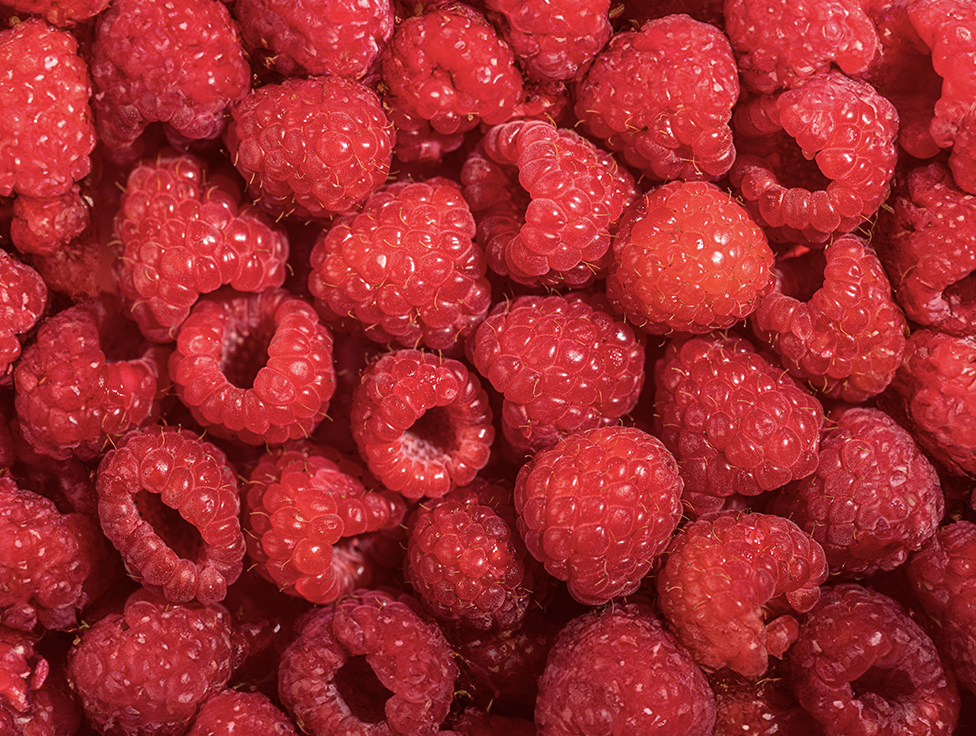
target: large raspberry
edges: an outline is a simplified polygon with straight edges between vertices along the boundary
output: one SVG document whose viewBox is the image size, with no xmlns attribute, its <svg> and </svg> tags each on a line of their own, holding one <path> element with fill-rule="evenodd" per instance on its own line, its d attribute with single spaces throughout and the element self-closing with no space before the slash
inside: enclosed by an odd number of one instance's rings
<svg viewBox="0 0 976 736">
<path fill-rule="evenodd" d="M 590 66 L 576 93 L 575 113 L 589 131 L 615 151 L 621 151 L 627 162 L 654 179 L 709 179 L 726 173 L 735 156 L 729 120 L 739 93 L 738 73 L 727 37 L 715 27 L 680 13 L 646 22 L 639 31 L 618 31 Z"/>
<path fill-rule="evenodd" d="M 0 250 L 0 384 L 10 384 L 13 365 L 21 355 L 21 344 L 19 336 L 31 330 L 47 307 L 48 301 L 48 289 L 40 275 L 32 268 L 16 259 L 5 251 Z"/>
<path fill-rule="evenodd" d="M 274 705 L 267 696 L 260 692 L 246 692 L 228 688 L 212 696 L 204 702 L 186 736 L 239 736 L 243 734 L 247 736 L 300 736 L 291 720 Z"/>
</svg>

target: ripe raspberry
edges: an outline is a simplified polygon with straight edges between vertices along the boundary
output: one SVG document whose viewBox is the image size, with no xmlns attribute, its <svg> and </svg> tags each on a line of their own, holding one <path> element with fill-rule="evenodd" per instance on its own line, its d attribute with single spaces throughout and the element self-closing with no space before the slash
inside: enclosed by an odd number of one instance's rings
<svg viewBox="0 0 976 736">
<path fill-rule="evenodd" d="M 829 572 L 822 547 L 794 523 L 778 516 L 732 510 L 703 515 L 680 531 L 671 544 L 666 565 L 657 578 L 657 586 L 662 614 L 698 663 L 712 671 L 726 667 L 748 678 L 758 678 L 766 672 L 769 654 L 780 658 L 796 638 L 797 620 L 788 609 L 803 613 L 812 609 Z"/>
<path fill-rule="evenodd" d="M 488 131 L 475 151 L 466 160 L 461 173 L 464 192 L 478 223 L 478 240 L 486 252 L 491 270 L 526 285 L 570 286 L 579 287 L 589 283 L 608 266 L 611 241 L 624 208 L 639 195 L 632 177 L 603 151 L 573 131 L 538 120 L 507 122 Z"/>
<path fill-rule="evenodd" d="M 761 356 L 745 339 L 715 334 L 669 343 L 662 358 L 656 362 L 655 431 L 677 460 L 685 483 L 685 500 L 697 514 L 722 508 L 723 499 L 735 493 L 750 497 L 812 474 L 817 466 L 817 448 L 824 419 L 822 405 L 790 376 Z"/>
<path fill-rule="evenodd" d="M 351 414 L 351 431 L 361 454 L 369 469 L 384 486 L 410 499 L 442 497 L 455 487 L 468 485 L 487 463 L 494 432 L 488 398 L 477 377 L 460 362 L 417 350 L 406 349 L 384 354 L 366 368 L 354 393 Z"/>
<path fill-rule="evenodd" d="M 76 183 L 69 191 L 59 197 L 33 197 L 20 195 L 14 201 L 10 235 L 15 247 L 22 253 L 48 255 L 67 244 L 82 233 L 90 224 L 89 200 L 83 197 L 80 186 Z"/>
<path fill-rule="evenodd" d="M 358 327 L 375 342 L 450 351 L 481 323 L 490 306 L 491 296 L 483 251 L 474 243 L 475 223 L 458 186 L 448 178 L 436 177 L 420 183 L 398 182 L 381 187 L 368 198 L 360 212 L 344 216 L 319 236 L 311 255 L 310 289 L 320 313 L 330 322 Z"/>
<path fill-rule="evenodd" d="M 228 126 L 226 140 L 232 160 L 248 184 L 248 195 L 261 206 L 276 216 L 290 215 L 299 218 L 323 218 L 352 211 L 386 180 L 390 167 L 394 135 L 375 93 L 363 84 L 331 76 L 286 80 L 280 84 L 269 84 L 254 91 L 231 109 L 232 118 Z"/>
<path fill-rule="evenodd" d="M 626 161 L 652 179 L 710 179 L 728 172 L 735 156 L 729 120 L 740 90 L 733 52 L 725 35 L 715 27 L 680 13 L 646 22 L 638 31 L 618 31 L 589 68 L 577 91 L 575 112 L 586 128 L 612 150 L 621 151 Z"/>
<path fill-rule="evenodd" d="M 251 736 L 299 736 L 298 732 L 290 719 L 275 706 L 267 696 L 259 692 L 245 692 L 232 689 L 225 689 L 206 700 L 200 708 L 192 726 L 185 736 L 237 736 L 242 733 Z"/>
<path fill-rule="evenodd" d="M 266 63 L 288 77 L 311 75 L 333 75 L 352 80 L 363 79 L 394 32 L 394 10 L 390 0 L 369 0 L 364 3 L 350 4 L 344 0 L 243 0 L 235 4 L 233 12 L 240 25 L 244 42 L 254 57 L 267 56 Z"/>
<path fill-rule="evenodd" d="M 765 677 L 755 682 L 742 677 L 727 669 L 723 669 L 708 678 L 715 696 L 717 713 L 714 736 L 823 736 L 819 727 L 799 705 L 786 687 L 781 677 L 774 675 Z"/>
<path fill-rule="evenodd" d="M 759 224 L 764 225 L 771 240 L 827 242 L 833 235 L 851 231 L 876 212 L 887 197 L 896 159 L 895 140 L 899 124 L 895 107 L 865 82 L 854 80 L 834 71 L 808 78 L 798 86 L 772 97 L 757 97 L 738 108 L 735 120 L 736 130 L 744 136 L 761 138 L 757 145 L 773 155 L 740 154 L 729 172 L 730 180 Z M 795 172 L 808 167 L 796 167 L 789 150 L 795 147 L 777 133 L 782 131 L 797 143 L 806 161 L 816 161 L 817 169 L 809 179 L 827 179 L 826 186 L 816 189 L 811 181 L 795 181 Z M 776 165 L 781 156 L 784 164 Z"/>
<path fill-rule="evenodd" d="M 449 710 L 458 673 L 449 645 L 436 626 L 421 619 L 402 598 L 397 600 L 385 592 L 361 590 L 327 607 L 313 609 L 296 624 L 296 636 L 282 657 L 279 673 L 279 697 L 304 732 L 317 736 L 340 733 L 355 736 L 388 733 L 392 736 L 434 736 Z"/>
<path fill-rule="evenodd" d="M 619 308 L 630 322 L 653 335 L 680 332 L 702 333 L 730 327 L 752 312 L 772 287 L 773 254 L 762 231 L 745 210 L 724 191 L 707 182 L 673 182 L 653 190 L 626 213 L 613 247 L 613 259 L 606 285 L 608 299 Z"/>
<path fill-rule="evenodd" d="M 799 638 L 788 655 L 792 689 L 803 708 L 819 722 L 826 736 L 864 736 L 884 733 L 941 736 L 952 733 L 959 714 L 960 702 L 954 679 L 943 668 L 938 650 L 926 634 L 894 600 L 854 583 L 825 589 L 818 605 L 800 628 Z"/>
<path fill-rule="evenodd" d="M 540 682 L 535 714 L 535 722 L 540 736 L 553 736 L 575 733 L 638 733 L 650 736 L 711 736 L 715 721 L 715 701 L 706 678 L 689 656 L 662 627 L 648 605 L 627 604 L 585 614 L 575 619 L 560 633 Z"/>
<path fill-rule="evenodd" d="M 48 305 L 48 289 L 40 275 L 34 269 L 18 260 L 4 251 L 0 250 L 0 384 L 10 384 L 14 364 L 21 355 L 21 344 L 18 336 L 28 332 L 32 329 Z"/>
<path fill-rule="evenodd" d="M 88 721 L 101 733 L 117 736 L 139 736 L 152 733 L 161 736 L 177 736 L 185 733 L 201 703 L 226 685 L 239 657 L 227 610 L 218 605 L 205 607 L 179 605 L 137 594 L 129 598 L 122 613 L 109 614 L 80 633 L 68 655 L 67 672 L 69 683 L 82 703 Z"/>
<path fill-rule="evenodd" d="M 525 296 L 496 305 L 477 331 L 469 346 L 472 363 L 502 396 L 502 420 L 505 436 L 517 450 L 533 451 L 551 446 L 566 434 L 615 423 L 634 408 L 644 383 L 644 339 L 628 324 L 615 318 L 596 301 L 588 300 L 578 293 L 565 296 Z"/>
<path fill-rule="evenodd" d="M 14 193 L 36 197 L 57 197 L 69 191 L 74 182 L 86 177 L 91 169 L 90 155 L 96 143 L 89 105 L 91 86 L 85 62 L 78 53 L 77 41 L 70 33 L 52 28 L 41 20 L 30 19 L 5 30 L 0 30 L 0 68 L 5 69 L 0 79 L 0 196 L 9 196 Z"/>
<path fill-rule="evenodd" d="M 514 497 L 519 529 L 531 554 L 556 578 L 566 581 L 572 597 L 587 605 L 598 605 L 635 592 L 657 556 L 664 552 L 681 516 L 681 492 L 683 487 L 674 458 L 657 438 L 632 427 L 604 427 L 568 436 L 549 449 L 540 451 L 519 470 Z"/>
<path fill-rule="evenodd" d="M 821 253 L 817 251 L 778 261 L 775 291 L 763 298 L 752 319 L 754 332 L 778 354 L 783 365 L 791 374 L 830 397 L 853 403 L 861 402 L 883 391 L 891 381 L 903 358 L 908 327 L 904 315 L 893 300 L 888 278 L 873 248 L 856 235 L 845 235 L 832 240 Z M 811 271 L 822 273 L 822 282 L 813 294 L 798 292 L 793 285 Z"/>
<path fill-rule="evenodd" d="M 35 342 L 28 347 L 14 369 L 15 405 L 22 432 L 37 452 L 59 459 L 75 456 L 87 460 L 99 456 L 113 439 L 150 421 L 157 411 L 157 398 L 166 376 L 166 350 L 141 341 L 133 325 L 123 320 L 109 298 L 73 306 L 43 321 L 38 329 Z"/>
<path fill-rule="evenodd" d="M 109 4 L 111 0 L 4 0 L 4 4 L 14 10 L 23 13 L 29 13 L 43 16 L 50 24 L 61 27 L 69 27 L 93 17 L 104 10 Z"/>
<path fill-rule="evenodd" d="M 62 293 L 75 304 L 98 298 L 102 294 L 116 293 L 118 286 L 112 268 L 115 257 L 101 240 L 94 229 L 88 229 L 80 237 L 58 248 L 48 255 L 34 255 L 30 260 L 46 284 L 49 291 Z"/>
<path fill-rule="evenodd" d="M 230 104 L 246 95 L 250 86 L 250 71 L 243 56 L 239 34 L 225 4 L 216 0 L 185 0 L 177 4 L 164 0 L 116 0 L 99 19 L 92 48 L 91 70 L 96 92 L 93 102 L 96 111 L 99 136 L 111 158 L 130 161 L 138 157 L 137 140 L 149 123 L 165 122 L 183 138 L 192 140 L 217 138 L 223 129 L 225 110 Z"/>
<path fill-rule="evenodd" d="M 332 338 L 309 304 L 279 289 L 254 295 L 229 294 L 199 301 L 178 331 L 176 347 L 169 360 L 169 374 L 178 395 L 199 423 L 215 434 L 253 445 L 274 444 L 308 436 L 325 416 L 336 383 L 332 362 Z"/>
<path fill-rule="evenodd" d="M 521 76 L 515 65 L 513 52 L 482 15 L 466 4 L 449 3 L 405 19 L 398 26 L 389 44 L 380 57 L 382 80 L 388 91 L 388 106 L 400 108 L 410 116 L 429 121 L 436 133 L 449 134 L 471 130 L 481 122 L 492 125 L 511 119 L 524 93 Z"/>
</svg>

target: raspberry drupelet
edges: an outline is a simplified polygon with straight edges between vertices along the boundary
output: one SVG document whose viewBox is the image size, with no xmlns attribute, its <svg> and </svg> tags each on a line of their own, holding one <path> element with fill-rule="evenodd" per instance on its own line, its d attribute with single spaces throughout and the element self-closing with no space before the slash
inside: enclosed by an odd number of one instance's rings
<svg viewBox="0 0 976 736">
<path fill-rule="evenodd" d="M 30 332 L 48 306 L 48 287 L 38 272 L 5 251 L 0 251 L 0 386 L 11 383 L 14 364 L 21 355 L 22 348 L 20 335 Z"/>
</svg>

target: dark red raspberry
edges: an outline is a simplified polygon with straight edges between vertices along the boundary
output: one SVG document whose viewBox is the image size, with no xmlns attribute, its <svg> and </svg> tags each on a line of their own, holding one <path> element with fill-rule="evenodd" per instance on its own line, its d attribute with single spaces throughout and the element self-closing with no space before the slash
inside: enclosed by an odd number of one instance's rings
<svg viewBox="0 0 976 736">
<path fill-rule="evenodd" d="M 407 603 L 384 592 L 361 590 L 327 607 L 314 609 L 297 623 L 296 637 L 283 655 L 279 675 L 279 690 L 282 702 L 309 736 L 389 734 L 393 736 L 434 736 L 449 712 L 458 670 L 452 659 L 452 650 L 436 626 L 421 619 Z"/>
<path fill-rule="evenodd" d="M 244 43 L 253 53 L 251 59 L 266 55 L 266 63 L 287 76 L 334 75 L 353 80 L 363 79 L 394 32 L 394 10 L 390 0 L 373 0 L 351 4 L 342 0 L 242 0 L 234 5 L 233 13 L 240 24 Z"/>
<path fill-rule="evenodd" d="M 62 27 L 70 27 L 81 21 L 94 17 L 109 5 L 110 0 L 4 0 L 4 5 L 20 12 L 41 15 L 51 24 Z"/>
<path fill-rule="evenodd" d="M 682 529 L 671 543 L 666 565 L 656 580 L 662 613 L 681 642 L 702 666 L 715 671 L 725 666 L 746 677 L 757 678 L 766 673 L 769 654 L 780 658 L 796 639 L 798 623 L 790 609 L 802 614 L 814 607 L 829 571 L 822 547 L 791 521 L 769 514 L 724 511 L 704 515 Z"/>
<path fill-rule="evenodd" d="M 100 238 L 94 229 L 89 229 L 78 238 L 46 255 L 33 255 L 31 261 L 51 292 L 59 292 L 67 296 L 72 302 L 80 303 L 97 298 L 101 295 L 115 293 L 118 287 L 113 271 L 115 256 Z"/>
<path fill-rule="evenodd" d="M 859 0 L 829 0 L 797 5 L 775 0 L 727 0 L 724 7 L 726 30 L 734 50 L 744 82 L 757 92 L 770 93 L 785 87 L 793 87 L 812 76 L 829 70 L 833 63 L 849 76 L 866 71 L 880 43 L 875 27 Z"/>
<path fill-rule="evenodd" d="M 143 736 L 150 733 L 162 736 L 179 736 L 187 731 L 201 703 L 224 688 L 240 656 L 227 610 L 219 605 L 205 607 L 178 605 L 137 593 L 129 598 L 122 613 L 111 613 L 80 632 L 69 654 L 66 673 L 71 686 L 82 703 L 88 721 L 101 733 L 113 736 Z"/>
<path fill-rule="evenodd" d="M 757 495 L 813 473 L 817 466 L 817 449 L 824 418 L 821 404 L 783 369 L 767 361 L 743 338 L 715 334 L 670 342 L 662 358 L 656 362 L 655 425 L 657 434 L 676 457 L 685 483 L 685 500 L 698 513 L 720 509 L 725 498 L 735 493 L 745 496 Z"/>
<path fill-rule="evenodd" d="M 96 92 L 93 101 L 96 113 L 99 137 L 111 158 L 129 161 L 139 156 L 137 140 L 149 123 L 164 122 L 185 139 L 215 139 L 223 131 L 225 110 L 231 103 L 247 94 L 250 87 L 250 71 L 243 55 L 238 31 L 225 4 L 216 0 L 184 0 L 177 4 L 164 0 L 116 0 L 99 19 L 92 50 L 91 70 Z"/>
<path fill-rule="evenodd" d="M 75 184 L 69 191 L 59 197 L 32 197 L 24 195 L 18 196 L 14 201 L 10 235 L 15 247 L 22 253 L 48 255 L 67 244 L 82 233 L 90 225 L 90 204 L 82 194 L 80 185 Z"/>
<path fill-rule="evenodd" d="M 629 603 L 586 614 L 573 620 L 559 635 L 539 684 L 539 693 L 535 713 L 535 722 L 541 736 L 576 733 L 638 733 L 650 736 L 711 736 L 715 722 L 715 701 L 707 681 L 699 668 L 657 620 L 649 606 Z"/>
<path fill-rule="evenodd" d="M 486 252 L 491 269 L 522 284 L 581 287 L 606 269 L 613 235 L 624 208 L 639 196 L 633 178 L 603 151 L 573 131 L 539 120 L 509 122 L 490 129 L 464 164 L 461 174 L 464 192 L 478 223 L 478 240 Z"/>
<path fill-rule="evenodd" d="M 333 76 L 286 80 L 281 84 L 269 84 L 254 91 L 232 108 L 226 137 L 231 159 L 248 184 L 248 194 L 262 207 L 277 216 L 289 215 L 299 218 L 323 218 L 352 211 L 386 180 L 390 169 L 394 135 L 376 94 L 363 84 Z"/>
<path fill-rule="evenodd" d="M 822 736 L 822 730 L 799 705 L 787 688 L 782 678 L 774 674 L 753 682 L 725 668 L 708 677 L 715 697 L 717 714 L 714 736 Z"/>
<path fill-rule="evenodd" d="M 573 598 L 587 605 L 598 605 L 635 592 L 657 556 L 664 552 L 682 515 L 681 496 L 683 485 L 674 458 L 657 438 L 633 427 L 605 427 L 569 435 L 549 449 L 540 451 L 520 469 L 516 482 L 515 505 L 518 515 L 518 528 L 530 553 L 556 578 L 566 581 Z"/>
<path fill-rule="evenodd" d="M 735 156 L 729 120 L 739 93 L 738 75 L 729 40 L 716 28 L 682 13 L 647 21 L 638 31 L 629 30 L 616 33 L 588 70 L 576 93 L 575 112 L 586 128 L 612 150 L 621 151 L 627 162 L 653 179 L 711 179 L 727 172 Z"/>
<path fill-rule="evenodd" d="M 385 354 L 365 368 L 352 398 L 351 431 L 361 454 L 374 476 L 388 488 L 412 499 L 443 496 L 455 487 L 468 485 L 487 463 L 494 432 L 488 398 L 477 377 L 460 362 L 417 350 L 406 349 Z"/>
<path fill-rule="evenodd" d="M 801 627 L 798 640 L 788 654 L 791 687 L 799 702 L 821 725 L 825 736 L 865 736 L 879 734 L 924 734 L 928 736 L 949 736 L 959 715 L 960 703 L 955 681 L 944 669 L 938 650 L 926 634 L 896 602 L 881 594 L 855 584 L 847 584 L 825 589 L 817 606 Z"/>
<path fill-rule="evenodd" d="M 200 708 L 192 726 L 185 736 L 239 736 L 243 733 L 247 736 L 299 736 L 299 733 L 290 719 L 275 706 L 267 696 L 259 692 L 245 692 L 232 689 L 225 689 L 206 700 Z"/>
<path fill-rule="evenodd" d="M 578 294 L 564 296 L 525 296 L 497 304 L 479 328 L 469 346 L 474 366 L 503 397 L 502 418 L 505 435 L 517 450 L 533 451 L 550 446 L 567 434 L 615 423 L 634 409 L 644 383 L 644 340 L 630 325 L 612 316 L 608 310 Z"/>
<path fill-rule="evenodd" d="M 14 364 L 21 355 L 21 344 L 19 336 L 31 330 L 47 307 L 48 301 L 48 289 L 40 275 L 32 268 L 16 259 L 5 251 L 0 250 L 0 384 L 10 384 Z"/>
<path fill-rule="evenodd" d="M 765 296 L 752 316 L 754 332 L 778 354 L 783 365 L 795 377 L 831 397 L 853 403 L 861 402 L 883 391 L 891 381 L 903 358 L 908 327 L 902 310 L 894 303 L 888 278 L 873 248 L 856 235 L 845 235 L 832 240 L 822 252 L 814 251 L 779 260 L 774 271 L 777 277 L 774 292 Z M 795 288 L 796 283 L 822 274 L 822 282 L 811 294 Z"/>
<path fill-rule="evenodd" d="M 423 182 L 397 182 L 383 187 L 368 197 L 361 211 L 341 218 L 317 240 L 311 256 L 309 287 L 319 310 L 329 322 L 356 327 L 375 342 L 450 351 L 473 331 L 486 315 L 492 298 L 483 251 L 474 241 L 475 223 L 458 185 L 448 179 L 436 177 Z"/>
<path fill-rule="evenodd" d="M 115 219 L 113 246 L 119 258 L 114 265 L 119 288 L 143 334 L 159 343 L 174 340 L 178 329 L 201 294 L 211 292 L 226 284 L 243 292 L 259 292 L 283 286 L 289 249 L 286 233 L 273 225 L 265 214 L 242 202 L 236 184 L 220 176 L 209 182 L 204 162 L 196 157 L 167 152 L 136 166 L 129 174 Z"/>
<path fill-rule="evenodd" d="M 232 293 L 199 301 L 179 330 L 176 347 L 169 360 L 169 374 L 179 396 L 198 422 L 219 436 L 233 438 L 252 445 L 279 444 L 310 435 L 325 416 L 336 383 L 332 360 L 332 337 L 309 304 L 281 289 L 254 295 L 236 295 Z"/>
<path fill-rule="evenodd" d="M 706 182 L 672 182 L 650 192 L 626 213 L 613 245 L 613 258 L 606 286 L 608 298 L 619 308 L 630 322 L 653 334 L 680 332 L 702 333 L 730 327 L 752 312 L 772 287 L 773 254 L 761 229 L 740 204 L 718 187 Z"/>
<path fill-rule="evenodd" d="M 78 53 L 77 41 L 70 33 L 52 28 L 41 20 L 30 19 L 0 31 L 0 68 L 5 69 L 0 81 L 0 196 L 9 196 L 14 193 L 37 197 L 57 197 L 68 192 L 74 183 L 88 175 L 91 169 L 90 155 L 96 143 L 89 105 L 91 86 L 85 62 Z"/>
<path fill-rule="evenodd" d="M 441 730 L 440 734 L 457 734 L 457 736 L 495 736 L 500 733 L 509 736 L 537 736 L 537 730 L 532 720 L 526 718 L 512 717 L 501 715 L 497 712 L 492 712 L 471 708 L 450 721 L 450 731 Z"/>
</svg>

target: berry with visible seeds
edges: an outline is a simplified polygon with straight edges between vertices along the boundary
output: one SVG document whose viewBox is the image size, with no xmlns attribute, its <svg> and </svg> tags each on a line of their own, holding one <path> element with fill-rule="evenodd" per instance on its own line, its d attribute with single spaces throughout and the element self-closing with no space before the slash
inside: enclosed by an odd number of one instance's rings
<svg viewBox="0 0 976 736">
<path fill-rule="evenodd" d="M 40 275 L 32 268 L 16 259 L 5 251 L 0 250 L 0 384 L 10 384 L 14 364 L 21 355 L 22 348 L 19 336 L 30 331 L 35 325 L 48 304 L 48 289 Z"/>
<path fill-rule="evenodd" d="M 192 726 L 185 736 L 237 736 L 242 733 L 248 736 L 300 736 L 290 719 L 275 706 L 267 696 L 259 692 L 246 692 L 233 689 L 226 689 L 207 699 L 200 708 Z"/>
</svg>

